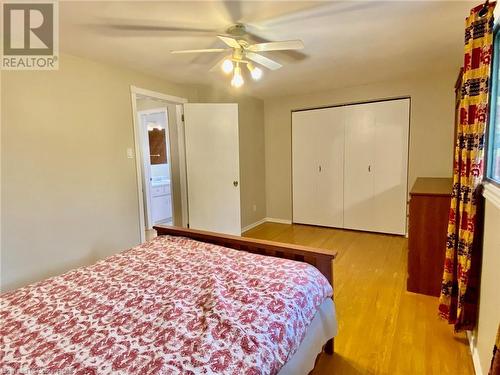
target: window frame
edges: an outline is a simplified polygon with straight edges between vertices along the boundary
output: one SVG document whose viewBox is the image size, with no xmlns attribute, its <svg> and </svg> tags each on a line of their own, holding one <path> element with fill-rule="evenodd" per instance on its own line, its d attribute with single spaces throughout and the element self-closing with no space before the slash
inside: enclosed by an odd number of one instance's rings
<svg viewBox="0 0 500 375">
<path fill-rule="evenodd" d="M 493 143 L 496 126 L 500 126 L 500 124 L 496 124 L 497 103 L 496 100 L 499 87 L 498 83 L 500 78 L 499 72 L 500 66 L 500 52 L 496 54 L 496 51 L 500 50 L 500 24 L 496 24 L 494 28 L 493 35 L 492 59 L 490 79 L 491 85 L 489 96 L 489 120 L 486 126 L 485 141 L 485 156 L 484 160 L 485 164 L 485 173 L 483 177 L 483 180 L 494 185 L 500 189 L 500 182 L 491 177 L 492 173 L 493 163 L 490 162 L 493 160 Z"/>
</svg>

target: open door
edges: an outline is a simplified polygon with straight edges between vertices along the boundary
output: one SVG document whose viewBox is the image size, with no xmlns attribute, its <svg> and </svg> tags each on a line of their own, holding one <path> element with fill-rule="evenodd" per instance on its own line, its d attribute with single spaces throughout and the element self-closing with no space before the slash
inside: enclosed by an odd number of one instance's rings
<svg viewBox="0 0 500 375">
<path fill-rule="evenodd" d="M 191 104 L 184 104 L 186 159 L 186 167 L 188 199 L 189 224 L 190 228 L 237 235 L 241 235 L 239 156 L 238 115 L 238 105 L 233 103 L 225 104 Z"/>
</svg>

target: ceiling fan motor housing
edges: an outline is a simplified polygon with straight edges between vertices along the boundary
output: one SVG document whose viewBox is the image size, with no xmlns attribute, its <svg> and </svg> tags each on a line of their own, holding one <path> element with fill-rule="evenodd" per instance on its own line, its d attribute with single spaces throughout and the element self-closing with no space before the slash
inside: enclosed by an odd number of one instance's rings
<svg viewBox="0 0 500 375">
<path fill-rule="evenodd" d="M 244 24 L 239 23 L 229 27 L 227 30 L 227 32 L 229 35 L 242 37 L 243 36 L 246 34 L 246 28 Z"/>
</svg>

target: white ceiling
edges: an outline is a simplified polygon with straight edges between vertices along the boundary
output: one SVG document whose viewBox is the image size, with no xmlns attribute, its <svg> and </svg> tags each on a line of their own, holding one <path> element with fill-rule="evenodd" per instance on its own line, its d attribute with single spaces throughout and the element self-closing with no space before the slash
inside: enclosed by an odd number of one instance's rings
<svg viewBox="0 0 500 375">
<path fill-rule="evenodd" d="M 285 64 L 279 71 L 266 71 L 261 81 L 252 83 L 249 77 L 241 90 L 259 97 L 295 94 L 380 81 L 410 74 L 420 74 L 428 70 L 457 69 L 461 65 L 464 19 L 475 2 L 435 1 L 395 1 L 391 2 L 369 1 L 341 2 L 230 1 L 176 2 L 168 1 L 156 2 L 136 1 L 86 2 L 60 2 L 60 47 L 63 52 L 124 66 L 158 76 L 176 83 L 229 85 L 230 79 L 219 72 L 208 71 L 215 62 L 223 56 L 216 54 L 194 55 L 171 55 L 169 50 L 225 47 L 216 37 L 216 33 L 224 33 L 228 26 L 238 21 L 248 24 L 261 37 L 272 40 L 302 39 L 306 47 L 302 52 L 308 56 L 302 59 L 295 59 L 280 52 L 267 52 L 265 55 Z M 125 30 L 109 27 L 112 25 L 137 25 L 205 29 L 214 30 L 206 32 L 190 31 Z"/>
</svg>

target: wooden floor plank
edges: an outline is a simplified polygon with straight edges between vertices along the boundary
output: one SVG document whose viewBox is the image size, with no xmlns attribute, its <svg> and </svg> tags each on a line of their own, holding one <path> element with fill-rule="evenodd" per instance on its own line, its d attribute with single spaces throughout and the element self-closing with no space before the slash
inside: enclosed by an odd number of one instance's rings
<svg viewBox="0 0 500 375">
<path fill-rule="evenodd" d="M 474 375 L 474 370 L 466 339 L 463 334 L 455 334 L 452 327 L 437 317 L 437 298 L 406 292 L 407 240 L 403 237 L 317 227 L 312 226 L 265 223 L 245 233 L 243 236 L 318 247 L 338 252 L 334 267 L 334 288 L 339 327 L 339 334 L 335 341 L 335 353 L 332 357 L 322 353 L 313 374 L 317 375 L 330 374 L 347 375 L 365 374 Z"/>
</svg>

